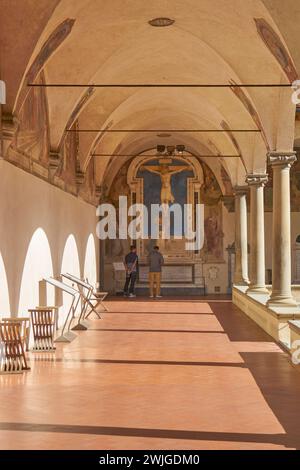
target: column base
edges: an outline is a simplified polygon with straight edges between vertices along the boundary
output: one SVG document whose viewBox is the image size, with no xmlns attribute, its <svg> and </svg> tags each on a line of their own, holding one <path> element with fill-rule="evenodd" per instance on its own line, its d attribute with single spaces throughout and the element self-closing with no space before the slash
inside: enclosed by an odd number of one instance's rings
<svg viewBox="0 0 300 470">
<path fill-rule="evenodd" d="M 251 283 L 250 285 L 246 292 L 248 294 L 256 294 L 254 293 L 261 294 L 270 294 L 269 290 L 264 286 L 254 286 L 256 285 L 251 286 Z"/>
<path fill-rule="evenodd" d="M 299 304 L 293 297 L 289 296 L 280 295 L 276 295 L 272 296 L 272 294 L 269 300 L 268 299 L 267 306 L 270 307 L 297 307 L 300 305 Z"/>
</svg>

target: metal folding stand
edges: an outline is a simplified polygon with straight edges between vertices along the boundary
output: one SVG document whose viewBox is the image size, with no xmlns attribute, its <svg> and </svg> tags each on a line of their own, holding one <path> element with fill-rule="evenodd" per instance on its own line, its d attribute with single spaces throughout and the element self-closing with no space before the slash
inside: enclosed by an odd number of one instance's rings
<svg viewBox="0 0 300 470">
<path fill-rule="evenodd" d="M 100 320 L 101 316 L 97 310 L 100 305 L 104 311 L 108 312 L 109 310 L 103 302 L 107 296 L 109 292 L 95 292 L 93 286 L 92 287 L 88 282 L 88 280 L 85 281 L 90 285 L 92 289 L 92 295 L 89 300 L 88 304 L 90 308 L 90 310 L 85 316 L 86 319 L 94 312 Z M 95 304 L 92 303 L 95 302 Z"/>
<path fill-rule="evenodd" d="M 77 290 L 70 286 L 62 282 L 50 277 L 51 278 L 45 278 L 45 281 L 51 285 L 67 293 L 73 297 L 71 304 L 64 323 L 60 336 L 55 339 L 55 342 L 71 342 L 78 336 L 70 330 L 72 322 L 75 315 L 75 312 L 79 302 L 80 296 Z"/>
<path fill-rule="evenodd" d="M 82 280 L 68 273 L 64 273 L 66 274 L 61 274 L 62 277 L 69 280 L 77 285 L 77 290 L 79 294 L 82 301 L 81 310 L 78 320 L 77 324 L 71 330 L 87 330 L 90 324 L 85 318 L 85 314 L 90 301 L 90 299 L 93 293 L 93 287 L 89 284 Z"/>
<path fill-rule="evenodd" d="M 97 312 L 97 308 L 100 304 L 103 309 L 103 311 L 109 311 L 107 307 L 104 305 L 103 301 L 106 297 L 108 294 L 108 292 L 96 292 L 94 291 L 94 287 L 89 283 L 87 279 L 84 281 L 77 277 L 68 273 L 69 279 L 72 279 L 73 282 L 79 281 L 84 284 L 90 288 L 90 294 L 91 295 L 86 298 L 86 308 L 83 314 L 83 319 L 86 320 L 90 315 L 93 311 L 96 314 L 99 319 L 101 319 L 101 317 L 98 311 Z M 88 308 L 89 306 L 90 310 L 89 313 L 87 313 Z M 96 301 L 95 305 L 92 301 Z"/>
<path fill-rule="evenodd" d="M 68 273 L 67 272 L 68 279 L 73 281 L 74 282 L 79 282 L 89 287 L 90 291 L 90 296 L 86 296 L 86 307 L 84 312 L 83 313 L 83 320 L 86 320 L 91 314 L 93 312 L 96 314 L 99 319 L 101 319 L 101 317 L 97 309 L 100 304 L 103 309 L 103 311 L 109 312 L 109 310 L 105 305 L 103 302 L 106 297 L 107 297 L 108 293 L 109 292 L 96 292 L 95 293 L 94 288 L 88 281 L 88 280 L 83 281 L 83 280 L 75 276 Z M 89 313 L 86 313 L 88 308 L 89 307 L 90 307 L 90 309 Z M 93 302 L 94 301 L 97 303 L 93 304 Z"/>
<path fill-rule="evenodd" d="M 86 316 L 87 319 L 93 312 L 97 315 L 100 320 L 102 318 L 97 309 L 100 306 L 104 309 L 102 310 L 108 312 L 109 310 L 105 305 L 103 302 L 107 296 L 109 292 L 94 292 L 93 295 L 90 300 L 89 304 L 91 308 L 89 312 Z M 95 304 L 91 303 L 95 300 Z"/>
</svg>

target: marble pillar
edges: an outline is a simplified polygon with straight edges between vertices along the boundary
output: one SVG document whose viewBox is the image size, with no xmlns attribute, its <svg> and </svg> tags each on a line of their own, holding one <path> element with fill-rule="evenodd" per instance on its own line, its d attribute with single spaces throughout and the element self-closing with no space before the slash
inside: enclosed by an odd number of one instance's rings
<svg viewBox="0 0 300 470">
<path fill-rule="evenodd" d="M 291 251 L 290 228 L 290 169 L 292 165 L 296 160 L 296 156 L 295 152 L 270 152 L 268 155 L 269 161 L 272 166 L 273 172 L 273 218 L 272 237 L 273 241 L 272 246 L 272 293 L 268 303 L 269 306 L 297 306 L 296 300 L 292 297 L 291 286 Z"/>
<path fill-rule="evenodd" d="M 248 174 L 246 180 L 250 188 L 250 285 L 247 291 L 249 293 L 268 293 L 265 284 L 265 244 L 264 221 L 264 186 L 268 180 L 267 174 Z"/>
<path fill-rule="evenodd" d="M 248 270 L 248 252 L 247 219 L 247 196 L 248 188 L 246 187 L 238 186 L 234 188 L 235 198 L 235 261 L 234 284 L 237 285 L 249 285 Z"/>
</svg>

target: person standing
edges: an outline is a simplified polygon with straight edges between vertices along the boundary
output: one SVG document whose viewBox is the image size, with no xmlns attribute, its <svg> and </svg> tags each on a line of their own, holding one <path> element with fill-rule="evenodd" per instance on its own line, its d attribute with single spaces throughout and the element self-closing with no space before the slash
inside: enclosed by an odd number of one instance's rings
<svg viewBox="0 0 300 470">
<path fill-rule="evenodd" d="M 136 247 L 135 245 L 131 245 L 130 249 L 130 253 L 127 254 L 125 258 L 125 263 L 126 279 L 124 287 L 124 296 L 135 297 L 134 288 L 137 277 L 138 271 L 138 256 L 136 252 Z"/>
<path fill-rule="evenodd" d="M 150 298 L 154 298 L 154 291 L 157 298 L 161 298 L 161 273 L 162 267 L 164 263 L 164 259 L 162 255 L 159 251 L 159 247 L 155 245 L 153 249 L 150 253 L 148 258 L 149 262 L 149 278 Z"/>
</svg>

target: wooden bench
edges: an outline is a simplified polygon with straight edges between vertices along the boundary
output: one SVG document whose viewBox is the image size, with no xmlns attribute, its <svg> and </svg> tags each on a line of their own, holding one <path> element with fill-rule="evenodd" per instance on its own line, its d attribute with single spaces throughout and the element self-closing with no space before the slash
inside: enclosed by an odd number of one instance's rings
<svg viewBox="0 0 300 470">
<path fill-rule="evenodd" d="M 21 322 L 14 321 L 10 321 L 6 320 L 0 322 L 0 373 L 4 374 L 11 373 L 21 373 L 25 370 L 31 369 L 28 367 L 23 345 L 24 340 L 22 340 L 21 333 L 21 329 L 22 325 Z"/>
</svg>

